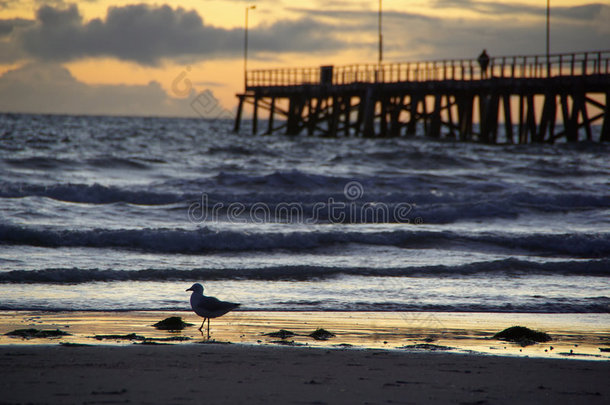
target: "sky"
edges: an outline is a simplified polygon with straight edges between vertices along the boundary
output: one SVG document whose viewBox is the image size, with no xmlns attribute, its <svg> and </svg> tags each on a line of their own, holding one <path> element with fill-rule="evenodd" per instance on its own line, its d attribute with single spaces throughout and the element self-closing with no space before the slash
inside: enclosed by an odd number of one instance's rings
<svg viewBox="0 0 610 405">
<path fill-rule="evenodd" d="M 169 0 L 147 1 L 87 0 L 76 2 L 68 0 L 0 0 L 0 112 L 166 116 L 230 116 L 236 105 L 236 93 L 243 91 L 245 11 L 248 6 L 257 6 L 249 12 L 249 46 L 248 69 L 376 63 L 378 55 L 378 1 L 344 0 L 264 0 L 252 1 L 230 0 Z M 545 50 L 546 0 L 384 0 L 383 7 L 384 62 L 397 62 L 476 57 L 484 47 L 491 56 L 543 54 Z M 551 53 L 610 49 L 610 1 L 551 0 Z"/>
</svg>

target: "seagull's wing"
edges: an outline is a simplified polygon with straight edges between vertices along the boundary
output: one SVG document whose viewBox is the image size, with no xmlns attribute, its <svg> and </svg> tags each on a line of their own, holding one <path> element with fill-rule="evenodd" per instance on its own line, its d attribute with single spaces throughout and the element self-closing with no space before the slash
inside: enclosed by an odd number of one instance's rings
<svg viewBox="0 0 610 405">
<path fill-rule="evenodd" d="M 232 304 L 230 303 L 221 301 L 214 297 L 209 297 L 205 296 L 199 301 L 198 306 L 205 309 L 209 311 L 213 311 L 225 309 Z"/>
</svg>

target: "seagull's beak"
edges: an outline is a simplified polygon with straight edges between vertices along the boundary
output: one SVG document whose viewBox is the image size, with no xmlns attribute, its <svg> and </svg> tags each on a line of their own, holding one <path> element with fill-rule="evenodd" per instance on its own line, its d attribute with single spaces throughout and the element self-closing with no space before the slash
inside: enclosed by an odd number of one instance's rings
<svg viewBox="0 0 610 405">
<path fill-rule="evenodd" d="M 184 291 L 193 291 L 193 289 L 191 288 L 187 289 Z"/>
</svg>

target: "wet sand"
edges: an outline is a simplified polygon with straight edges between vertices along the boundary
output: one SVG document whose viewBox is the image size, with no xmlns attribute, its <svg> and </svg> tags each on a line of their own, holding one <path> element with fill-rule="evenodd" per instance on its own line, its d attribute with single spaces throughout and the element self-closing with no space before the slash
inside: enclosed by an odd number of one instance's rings
<svg viewBox="0 0 610 405">
<path fill-rule="evenodd" d="M 598 350 L 608 346 L 608 324 L 604 316 L 572 320 L 573 329 L 581 329 L 580 334 L 569 330 L 570 317 L 507 314 L 411 314 L 369 313 L 282 313 L 236 312 L 212 322 L 212 342 L 205 341 L 196 329 L 198 325 L 177 333 L 156 330 L 150 325 L 168 316 L 177 315 L 192 323 L 199 319 L 189 313 L 130 312 L 120 313 L 55 313 L 10 312 L 0 314 L 0 334 L 19 328 L 61 329 L 73 335 L 52 339 L 0 338 L 0 403 L 174 403 L 284 403 L 291 404 L 420 403 L 493 404 L 535 403 L 539 404 L 608 403 L 610 390 L 607 380 L 610 370 L 607 353 Z M 550 332 L 554 341 L 523 348 L 515 344 L 490 340 L 492 332 L 513 324 L 523 324 Z M 96 340 L 94 335 L 134 333 L 152 340 Z M 337 335 L 326 341 L 317 341 L 305 335 L 321 326 Z M 262 334 L 288 328 L 298 335 L 283 340 Z M 178 344 L 166 345 L 157 339 L 190 338 Z"/>
<path fill-rule="evenodd" d="M 250 403 L 305 404 L 378 404 L 386 403 L 416 404 L 572 404 L 576 403 L 607 404 L 610 397 L 610 387 L 607 383 L 610 372 L 610 363 L 574 360 L 539 359 L 438 353 L 418 353 L 371 349 L 367 350 L 261 346 L 229 344 L 193 344 L 170 346 L 95 346 L 89 347 L 57 346 L 4 346 L 0 348 L 0 403 L 47 403 L 52 404 L 75 403 L 227 404 Z"/>
<path fill-rule="evenodd" d="M 598 349 L 610 347 L 610 314 L 521 314 L 499 313 L 437 313 L 341 312 L 267 312 L 235 311 L 211 322 L 211 338 L 216 341 L 258 345 L 291 345 L 329 348 L 343 347 L 405 350 L 405 346 L 422 345 L 442 346 L 445 351 L 469 353 L 556 358 L 574 358 L 600 360 L 610 360 L 610 354 Z M 190 312 L 152 312 L 0 312 L 0 345 L 26 345 L 70 343 L 87 344 L 122 345 L 142 342 L 116 339 L 96 340 L 95 335 L 122 335 L 133 334 L 150 339 L 181 339 L 170 343 L 188 344 L 206 341 L 198 331 L 201 319 Z M 524 347 L 515 344 L 491 339 L 494 333 L 517 324 L 550 333 L 552 342 Z M 6 332 L 21 328 L 60 329 L 72 335 L 56 339 L 23 339 L 5 336 Z M 157 330 L 151 325 L 169 316 L 178 316 L 195 325 L 176 333 Z M 319 328 L 323 328 L 337 335 L 325 341 L 317 341 L 307 335 Z M 293 331 L 296 335 L 282 340 L 265 334 L 282 329 Z"/>
</svg>

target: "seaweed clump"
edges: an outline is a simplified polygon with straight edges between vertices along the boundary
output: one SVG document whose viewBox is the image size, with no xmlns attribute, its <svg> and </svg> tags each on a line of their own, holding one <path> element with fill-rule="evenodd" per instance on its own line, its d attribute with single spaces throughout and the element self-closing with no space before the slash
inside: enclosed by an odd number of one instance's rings
<svg viewBox="0 0 610 405">
<path fill-rule="evenodd" d="M 189 326 L 193 326 L 193 324 L 189 323 L 183 321 L 181 317 L 170 317 L 158 322 L 153 325 L 156 328 L 160 330 L 167 330 L 174 331 L 181 330 Z"/>
<path fill-rule="evenodd" d="M 263 335 L 268 336 L 276 338 L 285 339 L 289 337 L 295 336 L 295 333 L 287 330 L 281 329 L 280 330 L 276 332 L 270 332 Z"/>
<path fill-rule="evenodd" d="M 188 341 L 192 339 L 189 337 L 176 336 L 164 338 L 148 338 L 144 336 L 139 335 L 135 333 L 129 333 L 131 334 L 119 335 L 96 335 L 93 337 L 97 340 L 114 340 L 119 341 L 123 340 L 140 342 L 143 344 L 162 344 L 166 342 L 179 342 Z"/>
<path fill-rule="evenodd" d="M 550 336 L 546 333 L 534 330 L 521 326 L 513 326 L 495 334 L 492 338 L 501 340 L 514 342 L 519 344 L 524 347 L 530 345 L 540 342 L 547 342 L 552 340 Z"/>
<path fill-rule="evenodd" d="M 40 330 L 31 328 L 29 329 L 18 329 L 7 333 L 4 335 L 9 336 L 20 337 L 25 339 L 38 338 L 52 338 L 65 336 L 69 336 L 71 334 L 58 329 L 54 330 Z"/>
<path fill-rule="evenodd" d="M 407 345 L 399 347 L 399 349 L 418 350 L 443 351 L 447 351 L 455 349 L 452 347 L 440 345 L 425 343 L 419 343 L 421 344 L 417 344 Z"/>
<path fill-rule="evenodd" d="M 147 339 L 144 336 L 138 335 L 135 333 L 130 333 L 132 334 L 120 335 L 95 335 L 94 338 L 98 340 L 131 340 L 129 341 L 137 340 L 142 341 Z"/>
<path fill-rule="evenodd" d="M 316 340 L 321 340 L 319 341 L 327 340 L 330 338 L 335 337 L 335 334 L 332 333 L 324 329 L 320 328 L 308 335 L 309 336 Z"/>
<path fill-rule="evenodd" d="M 306 344 L 296 342 L 292 340 L 274 340 L 276 341 L 272 341 L 269 343 L 276 344 L 286 346 L 303 346 Z"/>
</svg>

